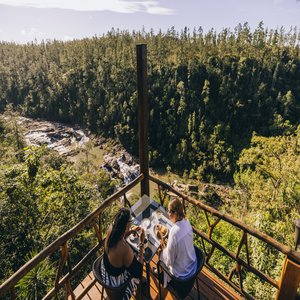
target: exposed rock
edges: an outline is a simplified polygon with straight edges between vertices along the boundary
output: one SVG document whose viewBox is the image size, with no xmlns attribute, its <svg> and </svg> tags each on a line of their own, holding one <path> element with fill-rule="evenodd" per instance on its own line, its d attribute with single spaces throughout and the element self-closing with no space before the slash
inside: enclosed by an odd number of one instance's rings
<svg viewBox="0 0 300 300">
<path fill-rule="evenodd" d="M 118 151 L 120 151 L 121 152 L 117 155 L 116 155 L 113 150 L 112 153 L 108 154 L 103 157 L 105 162 L 100 166 L 110 174 L 111 178 L 118 178 L 122 180 L 125 184 L 127 184 L 138 176 L 139 172 L 139 166 L 134 160 L 132 156 L 122 148 L 118 147 Z"/>
<path fill-rule="evenodd" d="M 84 130 L 80 129 L 75 129 L 56 122 L 51 122 L 40 120 L 35 120 L 27 118 L 20 118 L 20 122 L 23 126 L 25 130 L 25 134 L 24 134 L 27 145 L 47 145 L 48 148 L 56 151 L 60 154 L 64 156 L 70 156 L 75 155 L 79 147 L 89 141 L 89 138 Z"/>
<path fill-rule="evenodd" d="M 36 120 L 20 117 L 20 122 L 23 126 L 25 130 L 25 139 L 28 145 L 47 145 L 48 148 L 56 151 L 63 156 L 69 157 L 69 158 L 77 154 L 78 148 L 90 140 L 91 135 L 89 136 L 87 131 L 80 128 L 76 129 L 72 128 L 56 122 L 50 122 L 42 120 Z M 109 154 L 104 156 L 104 162 L 100 167 L 107 171 L 113 179 L 117 178 L 122 180 L 126 184 L 127 184 L 139 175 L 139 166 L 128 152 L 119 144 L 114 141 L 112 141 L 113 146 Z M 97 137 L 93 137 L 94 144 L 105 150 L 107 142 L 103 137 Z"/>
</svg>

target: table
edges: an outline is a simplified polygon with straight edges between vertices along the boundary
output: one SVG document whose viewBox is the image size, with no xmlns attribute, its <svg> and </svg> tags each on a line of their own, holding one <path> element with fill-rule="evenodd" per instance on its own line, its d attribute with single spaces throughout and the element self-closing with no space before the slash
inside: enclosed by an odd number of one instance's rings
<svg viewBox="0 0 300 300">
<path fill-rule="evenodd" d="M 154 228 L 156 224 L 160 223 L 167 227 L 169 231 L 174 224 L 168 219 L 166 210 L 155 201 L 144 195 L 131 207 L 131 213 L 134 219 L 133 222 L 135 225 L 143 227 L 145 231 L 145 235 L 148 240 L 148 244 L 144 251 L 144 260 L 146 264 L 147 281 L 150 282 L 150 262 L 157 251 L 160 244 L 160 242 L 156 235 Z M 134 238 L 130 236 L 127 239 L 127 241 L 135 251 L 138 251 L 139 237 Z"/>
</svg>

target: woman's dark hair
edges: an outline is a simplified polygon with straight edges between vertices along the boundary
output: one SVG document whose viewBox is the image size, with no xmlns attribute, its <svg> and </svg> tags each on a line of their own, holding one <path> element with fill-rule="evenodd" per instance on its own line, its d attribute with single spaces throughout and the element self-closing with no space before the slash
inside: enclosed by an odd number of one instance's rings
<svg viewBox="0 0 300 300">
<path fill-rule="evenodd" d="M 129 223 L 130 217 L 130 213 L 129 209 L 125 208 L 121 208 L 115 216 L 114 219 L 112 226 L 112 230 L 108 239 L 107 244 L 108 248 L 112 248 L 113 247 L 121 240 L 125 232 L 128 221 Z"/>
</svg>

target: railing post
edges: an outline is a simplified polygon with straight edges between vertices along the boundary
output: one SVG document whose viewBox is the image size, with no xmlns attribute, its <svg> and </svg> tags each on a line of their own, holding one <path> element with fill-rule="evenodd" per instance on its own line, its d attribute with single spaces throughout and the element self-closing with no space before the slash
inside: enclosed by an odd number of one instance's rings
<svg viewBox="0 0 300 300">
<path fill-rule="evenodd" d="M 283 268 L 281 274 L 281 276 L 279 282 L 279 289 L 276 296 L 276 300 L 296 299 L 297 291 L 300 281 L 300 265 L 299 265 L 291 260 L 287 257 L 286 257 L 283 263 Z"/>
<path fill-rule="evenodd" d="M 138 100 L 138 128 L 139 150 L 140 173 L 144 174 L 144 178 L 141 183 L 141 196 L 145 194 L 149 196 L 149 173 L 148 150 L 148 97 L 147 74 L 147 48 L 146 44 L 140 44 L 136 46 L 137 60 L 137 78 Z"/>
</svg>

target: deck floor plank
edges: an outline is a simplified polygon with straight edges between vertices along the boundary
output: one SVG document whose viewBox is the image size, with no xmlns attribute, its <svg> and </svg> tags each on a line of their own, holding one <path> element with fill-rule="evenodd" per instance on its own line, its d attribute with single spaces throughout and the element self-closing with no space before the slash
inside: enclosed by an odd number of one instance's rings
<svg viewBox="0 0 300 300">
<path fill-rule="evenodd" d="M 200 292 L 200 300 L 239 300 L 244 299 L 229 287 L 225 285 L 222 281 L 215 277 L 208 269 L 204 267 L 198 277 L 199 288 Z M 102 287 L 97 281 L 88 292 L 82 299 L 85 300 L 96 300 L 101 299 L 101 295 Z M 159 300 L 159 294 L 158 281 L 156 277 L 151 273 L 150 280 L 150 300 Z M 74 291 L 76 297 L 87 287 L 90 282 L 94 280 L 94 276 L 91 271 L 86 277 L 77 287 Z M 194 288 L 186 299 L 187 300 L 194 300 L 198 299 L 197 286 L 195 282 Z M 167 291 L 162 289 L 162 298 L 166 300 L 172 300 L 173 298 L 171 294 Z M 157 265 L 152 261 L 149 266 L 152 268 Z M 144 266 L 143 276 L 146 277 L 146 270 Z M 104 290 L 104 299 L 106 299 L 106 294 Z M 157 257 L 154 257 L 154 261 L 157 261 Z M 148 298 L 144 297 L 142 298 L 146 300 Z"/>
</svg>

